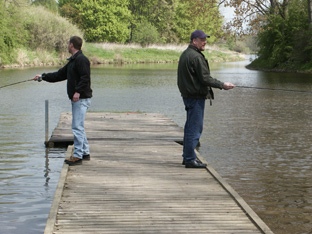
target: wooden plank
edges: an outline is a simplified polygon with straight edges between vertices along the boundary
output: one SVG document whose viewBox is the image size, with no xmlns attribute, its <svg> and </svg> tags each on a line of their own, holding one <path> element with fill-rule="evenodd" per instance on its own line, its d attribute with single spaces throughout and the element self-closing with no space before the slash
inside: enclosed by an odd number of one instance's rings
<svg viewBox="0 0 312 234">
<path fill-rule="evenodd" d="M 182 142 L 183 138 L 183 130 L 176 125 L 173 121 L 159 114 L 154 114 L 146 113 L 142 114 L 124 113 L 104 113 L 87 113 L 85 123 L 86 132 L 89 140 L 97 141 L 110 140 L 122 140 L 155 139 L 169 140 L 178 142 Z M 71 113 L 62 113 L 58 124 L 47 144 L 47 145 L 51 146 L 65 145 L 62 143 L 69 144 L 73 144 L 73 135 L 71 131 L 71 122 L 72 118 Z"/>
<path fill-rule="evenodd" d="M 183 131 L 170 120 L 160 114 L 99 113 L 88 113 L 86 117 L 86 125 L 91 153 L 91 161 L 83 161 L 83 165 L 70 167 L 63 185 L 63 192 L 55 195 L 59 197 L 57 211 L 52 212 L 55 216 L 55 222 L 50 218 L 50 223 L 55 223 L 52 233 L 113 233 L 138 233 L 186 233 L 190 234 L 211 233 L 231 233 L 250 234 L 264 233 L 272 234 L 272 232 L 230 186 L 225 183 L 219 175 L 208 166 L 208 172 L 204 169 L 187 169 L 181 165 L 182 159 L 181 155 L 182 146 L 176 143 L 174 139 L 183 140 Z M 70 139 L 70 114 L 63 113 L 53 137 L 59 140 Z"/>
</svg>

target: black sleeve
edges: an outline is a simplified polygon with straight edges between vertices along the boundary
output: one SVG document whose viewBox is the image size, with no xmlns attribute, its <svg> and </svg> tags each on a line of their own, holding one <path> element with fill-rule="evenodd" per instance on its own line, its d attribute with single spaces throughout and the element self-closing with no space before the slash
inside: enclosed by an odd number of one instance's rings
<svg viewBox="0 0 312 234">
<path fill-rule="evenodd" d="M 42 79 L 48 82 L 57 82 L 62 81 L 67 79 L 67 64 L 62 68 L 57 71 L 58 72 L 47 73 L 43 73 L 42 75 Z"/>
</svg>

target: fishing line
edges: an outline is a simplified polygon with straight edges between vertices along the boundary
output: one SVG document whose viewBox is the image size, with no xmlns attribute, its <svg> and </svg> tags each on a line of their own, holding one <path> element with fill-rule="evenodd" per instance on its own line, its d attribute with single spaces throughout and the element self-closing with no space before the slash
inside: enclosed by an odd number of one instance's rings
<svg viewBox="0 0 312 234">
<path fill-rule="evenodd" d="M 2 86 L 0 86 L 0 88 L 2 88 L 14 85 L 22 83 L 29 81 L 32 81 L 34 79 L 28 79 L 30 80 L 26 80 L 14 83 Z"/>
<path fill-rule="evenodd" d="M 26 82 L 30 81 L 34 81 L 33 77 L 32 79 L 25 80 L 14 83 L 8 84 L 9 85 L 0 86 L 0 88 L 2 88 L 14 85 Z M 40 77 L 36 80 L 39 82 L 43 79 Z"/>
<path fill-rule="evenodd" d="M 279 91 L 292 92 L 309 93 L 312 93 L 312 91 L 295 90 L 288 89 L 284 89 L 268 88 L 260 87 L 244 86 L 237 86 L 239 85 L 235 86 L 235 87 L 242 88 L 259 89 L 264 90 Z"/>
</svg>

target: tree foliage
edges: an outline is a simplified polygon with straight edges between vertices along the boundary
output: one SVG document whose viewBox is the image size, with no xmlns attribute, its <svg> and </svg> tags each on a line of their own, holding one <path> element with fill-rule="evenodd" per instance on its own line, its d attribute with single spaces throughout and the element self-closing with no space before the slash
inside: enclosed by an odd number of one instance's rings
<svg viewBox="0 0 312 234">
<path fill-rule="evenodd" d="M 72 23 L 76 25 L 80 28 L 82 29 L 83 28 L 83 24 L 81 15 L 78 13 L 80 13 L 76 6 L 80 1 L 81 0 L 59 0 L 59 9 L 61 16 L 63 16 L 69 20 Z"/>
<path fill-rule="evenodd" d="M 67 51 L 68 41 L 71 36 L 75 35 L 83 37 L 81 32 L 78 28 L 74 26 L 64 18 L 60 16 L 48 11 L 44 8 L 39 6 L 40 7 L 30 7 L 21 11 L 25 27 L 29 33 L 29 40 L 28 44 L 31 49 L 35 49 L 38 48 L 50 51 L 65 52 Z"/>
<path fill-rule="evenodd" d="M 215 1 L 195 0 L 120 0 L 116 1 L 98 0 L 89 1 L 85 0 L 80 1 L 76 0 L 60 0 L 59 3 L 61 14 L 68 18 L 82 29 L 85 34 L 85 38 L 89 41 L 129 42 L 139 42 L 137 37 L 133 37 L 142 29 L 143 25 L 148 26 L 149 30 L 156 28 L 158 36 L 148 37 L 154 41 L 148 41 L 145 43 L 152 43 L 156 42 L 163 43 L 188 42 L 191 32 L 197 29 L 201 29 L 212 35 L 210 42 L 215 40 L 221 35 L 222 19 Z"/>
<path fill-rule="evenodd" d="M 128 9 L 128 0 L 83 0 L 75 4 L 79 12 L 82 22 L 82 28 L 84 31 L 86 40 L 91 41 L 97 41 L 120 42 L 125 42 L 129 37 L 130 32 L 129 27 L 130 12 Z"/>
<path fill-rule="evenodd" d="M 197 29 L 201 29 L 212 36 L 210 41 L 215 41 L 220 34 L 222 21 L 216 2 L 203 0 L 82 0 L 0 0 L 0 16 L 2 19 L 0 22 L 0 57 L 2 63 L 12 63 L 15 56 L 14 54 L 17 48 L 28 48 L 32 50 L 37 50 L 39 49 L 51 51 L 63 52 L 66 48 L 68 38 L 73 35 L 83 35 L 84 39 L 91 42 L 137 42 L 143 45 L 154 43 L 166 43 L 189 42 L 190 33 Z"/>
<path fill-rule="evenodd" d="M 306 1 L 298 0 L 294 0 L 287 6 L 287 15 L 273 14 L 268 16 L 267 23 L 262 28 L 259 34 L 259 44 L 260 48 L 259 53 L 260 60 L 267 60 L 267 67 L 272 68 L 276 67 L 287 66 L 290 68 L 296 64 L 303 64 L 307 62 L 311 59 L 311 48 L 308 47 L 311 45 L 310 39 L 308 15 L 307 7 L 303 7 Z"/>
<path fill-rule="evenodd" d="M 177 35 L 181 42 L 190 41 L 191 32 L 197 29 L 201 29 L 211 36 L 208 42 L 212 43 L 222 36 L 222 31 L 221 29 L 222 25 L 222 17 L 215 1 L 191 0 L 180 0 L 177 6 L 176 14 L 175 18 L 176 24 L 174 30 L 176 31 Z"/>
<path fill-rule="evenodd" d="M 57 2 L 54 0 L 32 0 L 32 4 L 36 6 L 41 6 L 45 7 L 51 11 L 54 12 L 58 12 L 59 8 Z"/>
<path fill-rule="evenodd" d="M 227 6 L 234 7 L 235 16 L 229 24 L 227 28 L 235 29 L 236 34 L 253 33 L 258 35 L 258 59 L 252 65 L 259 65 L 268 68 L 275 68 L 294 69 L 292 68 L 311 63 L 312 58 L 311 47 L 311 0 L 265 0 L 261 1 L 255 0 L 225 0 L 221 2 Z"/>
<path fill-rule="evenodd" d="M 18 7 L 15 5 L 3 0 L 0 0 L 0 18 L 1 16 L 0 25 L 0 64 L 4 64 L 8 63 L 13 62 L 14 56 L 12 53 L 14 49 L 20 47 L 22 44 L 27 42 L 27 31 L 23 27 L 23 23 L 21 19 L 19 14 Z"/>
<path fill-rule="evenodd" d="M 133 34 L 133 41 L 137 43 L 140 43 L 143 47 L 153 43 L 156 43 L 160 41 L 159 36 L 159 34 L 156 27 L 151 24 L 150 22 L 145 21 L 137 25 Z"/>
<path fill-rule="evenodd" d="M 159 38 L 157 42 L 170 42 L 176 40 L 175 34 L 172 29 L 174 23 L 173 18 L 175 14 L 175 6 L 174 1 L 170 0 L 149 0 L 145 1 L 141 0 L 130 0 L 129 10 L 131 11 L 131 22 L 130 26 L 131 30 L 129 41 L 137 42 L 135 38 L 132 38 L 133 33 L 136 31 L 138 26 L 142 27 L 143 24 L 147 25 L 147 22 L 154 27 L 155 27 L 159 35 Z"/>
<path fill-rule="evenodd" d="M 0 0 L 0 18 L 1 16 L 0 25 L 0 64 L 6 64 L 15 63 L 18 56 L 17 50 L 24 49 L 43 51 L 58 52 L 67 52 L 67 46 L 69 38 L 74 35 L 83 36 L 82 32 L 78 28 L 56 13 L 52 13 L 51 10 L 46 7 L 38 6 L 31 1 L 25 0 Z"/>
</svg>

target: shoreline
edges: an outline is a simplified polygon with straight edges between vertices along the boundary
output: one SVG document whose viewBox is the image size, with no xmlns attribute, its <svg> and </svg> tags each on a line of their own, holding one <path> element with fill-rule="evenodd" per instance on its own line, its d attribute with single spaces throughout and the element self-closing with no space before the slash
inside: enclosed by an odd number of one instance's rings
<svg viewBox="0 0 312 234">
<path fill-rule="evenodd" d="M 15 69 L 22 68 L 43 67 L 62 66 L 66 64 L 66 61 L 63 62 L 65 63 L 43 63 L 38 65 L 34 64 L 20 64 L 2 65 L 0 68 L 1 69 L 12 69 L 17 68 Z M 164 61 L 146 62 L 122 62 L 118 61 L 114 62 L 102 62 L 104 63 L 98 62 L 91 62 L 90 60 L 90 64 L 91 66 L 104 65 L 117 65 L 140 64 L 151 64 L 170 63 L 178 63 L 178 61 L 174 61 L 170 62 Z"/>
<path fill-rule="evenodd" d="M 258 71 L 270 72 L 283 73 L 291 73 L 308 74 L 312 74 L 312 71 L 296 70 L 289 70 L 281 68 L 275 68 L 271 69 L 258 67 L 255 67 L 248 65 L 244 67 L 246 67 L 246 69 Z"/>
<path fill-rule="evenodd" d="M 181 54 L 188 46 L 188 44 L 178 44 L 150 45 L 145 47 L 135 44 L 100 43 L 86 43 L 82 49 L 83 53 L 89 58 L 91 65 L 101 65 L 118 64 L 116 65 L 128 64 L 177 63 Z M 67 60 L 66 59 L 71 56 L 67 53 L 63 52 L 56 54 L 54 52 L 42 51 L 28 51 L 24 49 L 15 51 L 16 57 L 16 62 L 11 64 L 0 64 L 0 69 L 39 67 L 50 66 L 62 66 L 66 64 Z M 204 52 L 205 57 L 211 62 L 231 62 L 244 60 L 247 55 L 225 49 L 217 45 L 206 45 L 206 48 Z M 34 56 L 27 56 L 32 53 Z"/>
<path fill-rule="evenodd" d="M 106 65 L 119 65 L 140 64 L 150 64 L 171 63 L 178 63 L 178 59 L 177 61 L 149 61 L 129 62 L 120 60 L 110 61 L 102 61 L 98 58 L 92 57 L 90 61 L 91 66 Z M 66 64 L 67 60 L 63 61 L 65 62 L 50 63 L 30 64 L 19 64 L 1 65 L 0 70 L 11 69 L 18 69 L 29 68 L 44 67 L 63 66 Z M 294 70 L 290 70 L 279 68 L 270 69 L 259 67 L 251 66 L 250 64 L 246 66 L 245 65 L 246 69 L 251 70 L 267 72 L 286 73 L 311 74 L 312 74 L 312 71 Z M 240 60 L 234 59 L 224 60 L 220 59 L 220 61 L 213 61 L 216 63 L 229 62 L 242 61 L 242 59 Z M 243 58 L 247 55 L 241 54 L 240 54 Z"/>
</svg>

